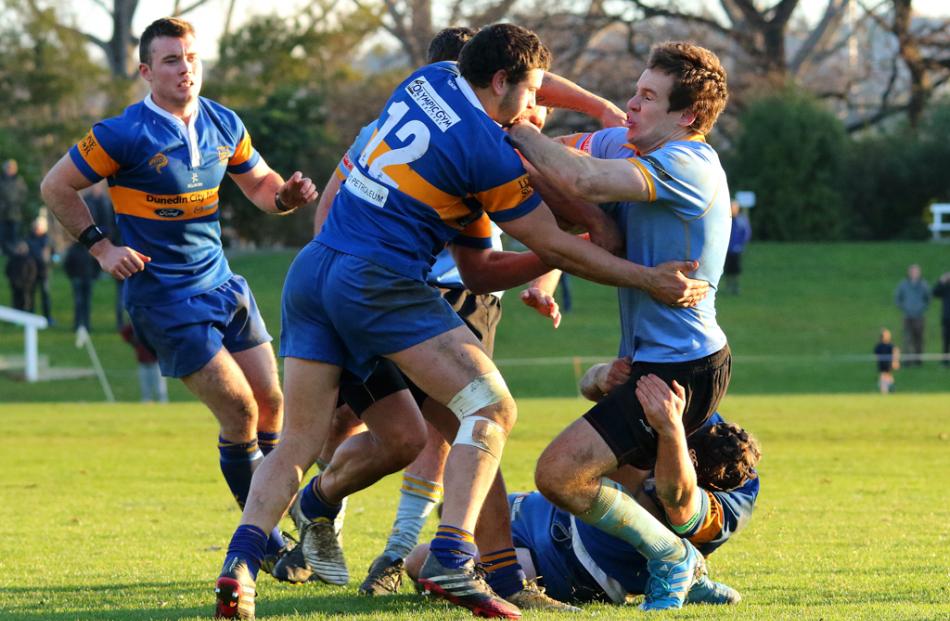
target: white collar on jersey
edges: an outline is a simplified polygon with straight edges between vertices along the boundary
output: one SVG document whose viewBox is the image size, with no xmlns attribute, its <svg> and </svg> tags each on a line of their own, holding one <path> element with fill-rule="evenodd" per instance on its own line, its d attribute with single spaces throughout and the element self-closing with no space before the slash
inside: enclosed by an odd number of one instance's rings
<svg viewBox="0 0 950 621">
<path fill-rule="evenodd" d="M 476 109 L 480 110 L 487 115 L 487 113 L 471 86 L 464 77 L 458 75 L 455 79 L 460 90 L 466 98 Z"/>
<path fill-rule="evenodd" d="M 170 113 L 157 105 L 153 99 L 151 93 L 144 98 L 145 106 L 160 116 L 168 120 L 184 130 L 184 136 L 189 149 L 192 169 L 200 167 L 200 156 L 198 148 L 198 140 L 196 128 L 197 119 L 200 113 L 200 105 L 196 106 L 195 113 L 191 116 L 190 120 L 187 124 L 180 118 Z"/>
</svg>

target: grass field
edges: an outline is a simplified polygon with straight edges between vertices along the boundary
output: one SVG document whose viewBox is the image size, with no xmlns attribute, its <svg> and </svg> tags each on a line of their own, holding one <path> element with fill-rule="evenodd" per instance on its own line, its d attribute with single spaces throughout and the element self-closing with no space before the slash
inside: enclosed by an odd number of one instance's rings
<svg viewBox="0 0 950 621">
<path fill-rule="evenodd" d="M 894 289 L 911 262 L 921 263 L 926 278 L 931 279 L 950 269 L 950 246 L 921 243 L 870 243 L 866 244 L 752 244 L 744 260 L 743 293 L 737 297 L 721 296 L 718 303 L 720 321 L 730 340 L 736 362 L 732 394 L 858 393 L 876 390 L 874 363 L 868 359 L 881 325 L 890 326 L 899 340 L 901 318 L 891 299 Z M 575 370 L 570 357 L 607 358 L 616 353 L 619 334 L 616 296 L 614 290 L 573 279 L 575 305 L 557 332 L 509 295 L 497 340 L 496 357 L 516 397 L 574 396 Z M 118 400 L 138 399 L 133 351 L 115 333 L 113 312 L 114 286 L 103 279 L 96 286 L 93 338 Z M 232 258 L 232 267 L 248 278 L 272 334 L 279 336 L 279 291 L 293 252 L 259 252 Z M 57 270 L 53 282 L 57 327 L 40 333 L 40 353 L 48 355 L 53 366 L 90 366 L 88 355 L 73 345 L 69 286 Z M 95 379 L 29 385 L 0 375 L 0 399 L 4 402 L 37 401 L 102 401 L 103 393 Z M 950 388 L 950 372 L 933 363 L 897 374 L 897 389 L 906 392 L 941 392 Z M 22 333 L 9 324 L 0 323 L 0 356 L 22 353 Z M 928 322 L 927 351 L 935 354 L 939 348 L 939 304 L 933 304 Z M 174 382 L 171 388 L 172 400 L 191 399 L 183 387 Z M 524 361 L 547 357 L 545 364 Z"/>
<path fill-rule="evenodd" d="M 764 447 L 760 503 L 748 528 L 710 558 L 712 574 L 738 588 L 745 598 L 738 608 L 691 607 L 661 619 L 934 620 L 950 618 L 950 505 L 946 502 L 950 467 L 950 427 L 944 395 L 728 396 L 722 412 L 756 432 Z M 2 408 L 7 447 L 0 454 L 0 619 L 7 621 L 127 620 L 205 618 L 211 609 L 211 590 L 229 537 L 239 517 L 217 470 L 212 420 L 197 403 L 161 406 L 16 404 Z M 348 588 L 280 585 L 265 577 L 260 580 L 259 617 L 267 619 L 397 619 L 417 621 L 471 618 L 464 611 L 422 601 L 408 588 L 394 599 L 370 600 L 357 597 L 354 589 L 388 533 L 398 489 L 398 478 L 392 477 L 350 499 L 344 540 L 353 579 Z M 569 399 L 524 399 L 520 419 L 503 462 L 511 490 L 530 487 L 534 459 L 548 440 L 583 409 L 582 401 Z M 600 605 L 588 607 L 578 618 L 638 618 L 637 610 Z M 553 620 L 561 615 L 531 615 L 524 618 Z"/>
<path fill-rule="evenodd" d="M 950 268 L 947 246 L 924 244 L 756 244 L 747 253 L 742 296 L 720 298 L 719 313 L 735 355 L 734 377 L 722 412 L 757 434 L 764 447 L 762 496 L 750 527 L 711 558 L 712 573 L 740 590 L 746 599 L 735 609 L 689 608 L 661 619 L 950 620 L 950 482 L 950 371 L 934 363 L 898 373 L 896 396 L 876 396 L 874 364 L 867 358 L 882 324 L 900 334 L 900 317 L 890 298 L 908 263 L 919 262 L 930 279 Z M 120 404 L 101 404 L 102 392 L 94 379 L 27 384 L 0 374 L 0 415 L 7 440 L 0 454 L 0 620 L 107 621 L 206 617 L 211 609 L 211 587 L 238 515 L 217 469 L 216 429 L 210 415 L 177 383 L 171 383 L 172 405 L 139 405 L 133 352 L 114 332 L 112 283 L 97 284 L 93 338 Z M 503 462 L 511 490 L 531 488 L 533 462 L 548 441 L 587 407 L 574 397 L 576 373 L 587 359 L 611 357 L 618 338 L 616 299 L 611 290 L 574 280 L 575 308 L 557 332 L 509 296 L 495 354 L 522 412 Z M 345 588 L 311 585 L 292 587 L 261 579 L 258 614 L 265 619 L 400 619 L 418 621 L 471 618 L 466 612 L 420 600 L 410 592 L 379 602 L 355 597 L 356 586 L 389 532 L 399 481 L 393 476 L 350 500 L 345 541 L 353 582 Z M 248 278 L 275 338 L 279 333 L 279 289 L 293 252 L 266 252 L 232 258 L 232 267 Z M 58 272 L 53 280 L 57 326 L 40 334 L 40 348 L 54 366 L 89 366 L 87 354 L 73 346 L 69 287 Z M 615 619 L 640 616 L 635 609 L 591 605 L 579 618 Z M 0 357 L 22 352 L 22 333 L 0 323 Z M 932 307 L 927 336 L 929 352 L 937 352 L 938 309 Z"/>
</svg>

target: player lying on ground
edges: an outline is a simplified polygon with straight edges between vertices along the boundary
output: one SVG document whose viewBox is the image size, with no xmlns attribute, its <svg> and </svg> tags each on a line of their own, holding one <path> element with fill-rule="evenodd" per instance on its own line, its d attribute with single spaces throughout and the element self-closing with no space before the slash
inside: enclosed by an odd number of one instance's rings
<svg viewBox="0 0 950 621">
<path fill-rule="evenodd" d="M 758 494 L 759 482 L 755 467 L 761 455 L 756 440 L 737 425 L 727 423 L 717 414 L 687 439 L 681 422 L 684 391 L 677 385 L 672 389 L 653 374 L 639 380 L 637 394 L 650 424 L 658 433 L 658 458 L 652 474 L 626 468 L 621 479 L 633 487 L 624 488 L 615 480 L 611 484 L 637 500 L 642 518 L 637 521 L 638 544 L 634 545 L 578 520 L 549 502 L 538 492 L 510 495 L 513 536 L 522 565 L 531 579 L 536 576 L 551 597 L 578 604 L 597 601 L 625 604 L 635 594 L 659 595 L 666 589 L 656 581 L 657 566 L 666 564 L 671 557 L 681 556 L 686 545 L 694 545 L 705 558 L 748 524 Z M 692 575 L 682 577 L 687 583 L 686 603 L 733 604 L 740 600 L 738 591 L 709 579 L 702 562 Z M 586 375 L 585 384 L 607 393 L 619 383 L 600 371 L 611 371 L 616 378 L 629 374 L 629 363 L 620 360 Z M 420 545 L 406 561 L 407 573 L 416 577 L 426 549 Z"/>
</svg>

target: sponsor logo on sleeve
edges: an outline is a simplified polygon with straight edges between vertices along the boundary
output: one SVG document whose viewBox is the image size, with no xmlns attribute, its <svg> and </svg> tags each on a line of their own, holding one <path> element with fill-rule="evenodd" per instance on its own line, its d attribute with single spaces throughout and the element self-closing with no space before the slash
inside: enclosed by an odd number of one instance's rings
<svg viewBox="0 0 950 621">
<path fill-rule="evenodd" d="M 518 179 L 519 186 L 521 193 L 522 199 L 526 199 L 532 195 L 534 191 L 530 183 L 529 179 L 527 175 L 526 175 Z"/>
<path fill-rule="evenodd" d="M 453 109 L 441 98 L 433 87 L 424 76 L 420 76 L 409 83 L 405 88 L 410 97 L 441 131 L 445 132 L 462 120 Z"/>
<path fill-rule="evenodd" d="M 384 207 L 388 196 L 389 190 L 384 186 L 368 178 L 357 168 L 353 168 L 346 180 L 344 187 L 354 195 L 380 208 Z"/>
<path fill-rule="evenodd" d="M 217 154 L 219 162 L 224 163 L 230 159 L 232 154 L 232 149 L 228 146 L 222 145 L 217 147 Z"/>
<path fill-rule="evenodd" d="M 78 148 L 84 158 L 86 158 L 98 145 L 98 143 L 91 129 L 78 145 Z"/>
</svg>

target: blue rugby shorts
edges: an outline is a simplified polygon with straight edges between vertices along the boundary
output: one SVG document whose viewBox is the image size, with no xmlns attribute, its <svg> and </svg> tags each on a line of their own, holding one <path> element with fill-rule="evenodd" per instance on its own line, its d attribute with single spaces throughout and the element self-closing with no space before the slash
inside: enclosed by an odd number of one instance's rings
<svg viewBox="0 0 950 621">
<path fill-rule="evenodd" d="M 363 381 L 370 375 L 380 357 L 401 351 L 462 325 L 462 321 L 435 289 L 421 281 L 405 277 L 361 258 L 334 250 L 316 241 L 311 241 L 297 256 L 290 268 L 283 288 L 280 356 L 324 362 L 345 368 Z"/>
<path fill-rule="evenodd" d="M 202 369 L 222 347 L 233 353 L 243 351 L 273 340 L 267 330 L 246 280 L 239 275 L 232 275 L 230 279 L 218 287 L 205 293 L 168 304 L 143 306 L 130 303 L 127 308 L 136 336 L 156 352 L 163 376 L 181 378 Z"/>
</svg>

